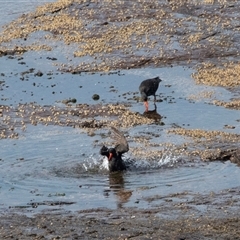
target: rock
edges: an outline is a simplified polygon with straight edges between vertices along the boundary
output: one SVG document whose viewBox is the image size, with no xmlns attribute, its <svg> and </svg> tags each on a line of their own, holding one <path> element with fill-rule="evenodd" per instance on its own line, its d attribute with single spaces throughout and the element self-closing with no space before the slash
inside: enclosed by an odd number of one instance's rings
<svg viewBox="0 0 240 240">
<path fill-rule="evenodd" d="M 54 57 L 47 57 L 46 59 L 50 60 L 55 61 L 58 59 Z"/>
<path fill-rule="evenodd" d="M 224 147 L 221 149 L 217 149 L 219 150 L 214 152 L 217 153 L 217 154 L 209 156 L 208 159 L 211 161 L 231 161 L 233 163 L 240 165 L 240 149 L 238 148 L 230 148 L 224 149 Z"/>
<path fill-rule="evenodd" d="M 96 101 L 100 99 L 100 96 L 97 94 L 93 94 L 92 99 Z"/>
<path fill-rule="evenodd" d="M 39 77 L 43 76 L 43 73 L 40 71 L 38 71 L 38 72 L 34 74 L 34 76 L 38 76 Z"/>
<path fill-rule="evenodd" d="M 240 165 L 240 149 L 235 149 L 237 150 L 233 151 L 230 157 L 230 161 L 239 165 Z"/>
<path fill-rule="evenodd" d="M 72 103 L 76 103 L 77 101 L 77 99 L 75 98 L 70 99 L 72 98 L 68 99 L 61 100 L 63 101 L 61 102 L 65 104 Z"/>
</svg>

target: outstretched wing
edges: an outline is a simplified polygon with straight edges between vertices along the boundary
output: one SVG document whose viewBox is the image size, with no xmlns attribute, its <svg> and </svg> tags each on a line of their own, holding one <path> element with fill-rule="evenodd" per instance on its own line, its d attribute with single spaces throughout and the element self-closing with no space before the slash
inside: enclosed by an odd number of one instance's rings
<svg viewBox="0 0 240 240">
<path fill-rule="evenodd" d="M 112 136 L 111 134 L 112 139 L 116 141 L 116 145 L 115 148 L 116 152 L 119 152 L 117 153 L 122 154 L 129 151 L 129 148 L 128 143 L 124 135 L 119 130 L 114 127 L 111 127 Z"/>
</svg>

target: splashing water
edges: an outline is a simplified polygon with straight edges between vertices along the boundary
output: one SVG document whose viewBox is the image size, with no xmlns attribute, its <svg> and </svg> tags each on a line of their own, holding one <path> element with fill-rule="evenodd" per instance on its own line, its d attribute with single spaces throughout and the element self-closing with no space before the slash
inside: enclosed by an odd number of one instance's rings
<svg viewBox="0 0 240 240">
<path fill-rule="evenodd" d="M 130 159 L 126 159 L 125 162 L 127 166 L 128 169 L 133 171 L 144 170 L 149 170 L 158 169 L 164 167 L 173 167 L 182 159 L 178 156 L 164 155 L 159 159 L 146 160 L 142 159 L 140 160 Z"/>
<path fill-rule="evenodd" d="M 108 161 L 106 157 L 104 157 L 101 165 L 100 164 L 100 169 L 103 170 L 109 170 L 108 163 Z"/>
<path fill-rule="evenodd" d="M 123 159 L 126 165 L 128 170 L 132 171 L 151 170 L 158 169 L 164 167 L 174 167 L 178 162 L 182 161 L 182 160 L 181 156 L 177 156 L 168 151 L 166 151 L 160 158 L 148 159 L 137 159 L 129 157 L 123 157 Z M 108 161 L 106 157 L 99 159 L 95 158 L 93 155 L 83 161 L 82 165 L 81 163 L 83 171 L 88 172 L 105 172 L 109 170 L 108 165 Z"/>
<path fill-rule="evenodd" d="M 85 159 L 82 165 L 84 171 L 88 172 L 91 171 L 89 172 L 95 171 L 99 172 L 100 169 L 100 171 L 104 171 L 108 170 L 108 161 L 105 157 L 102 159 L 100 159 L 100 160 L 96 158 L 92 156 L 88 157 L 90 158 Z"/>
</svg>

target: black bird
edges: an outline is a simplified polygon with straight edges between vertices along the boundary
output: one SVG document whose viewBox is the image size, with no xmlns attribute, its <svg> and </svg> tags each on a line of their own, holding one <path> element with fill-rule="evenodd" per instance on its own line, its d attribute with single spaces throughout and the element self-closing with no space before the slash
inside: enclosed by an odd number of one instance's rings
<svg viewBox="0 0 240 240">
<path fill-rule="evenodd" d="M 139 89 L 142 99 L 144 102 L 145 107 L 145 111 L 148 112 L 148 96 L 154 95 L 154 103 L 156 100 L 156 92 L 159 86 L 159 84 L 162 80 L 158 77 L 154 77 L 156 78 L 149 79 L 142 81 L 139 87 Z"/>
<path fill-rule="evenodd" d="M 126 170 L 126 166 L 123 160 L 122 159 L 122 154 L 123 154 L 129 151 L 129 148 L 128 143 L 126 139 L 122 133 L 114 127 L 111 127 L 113 135 L 112 134 L 112 138 L 116 141 L 116 146 L 113 148 L 108 148 L 105 146 L 103 146 L 100 150 L 100 154 L 104 156 L 107 156 L 109 163 L 108 161 L 109 167 L 109 171 L 112 172 L 121 171 Z"/>
</svg>

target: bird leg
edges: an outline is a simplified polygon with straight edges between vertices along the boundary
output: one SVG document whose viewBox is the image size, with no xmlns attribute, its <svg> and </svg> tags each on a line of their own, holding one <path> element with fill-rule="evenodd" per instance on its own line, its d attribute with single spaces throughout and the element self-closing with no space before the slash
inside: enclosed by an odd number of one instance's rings
<svg viewBox="0 0 240 240">
<path fill-rule="evenodd" d="M 156 102 L 156 95 L 154 95 L 154 102 Z"/>
<path fill-rule="evenodd" d="M 158 110 L 157 109 L 156 103 L 154 101 L 154 111 Z"/>
<path fill-rule="evenodd" d="M 145 112 L 148 112 L 148 101 L 144 101 L 145 108 Z"/>
</svg>

